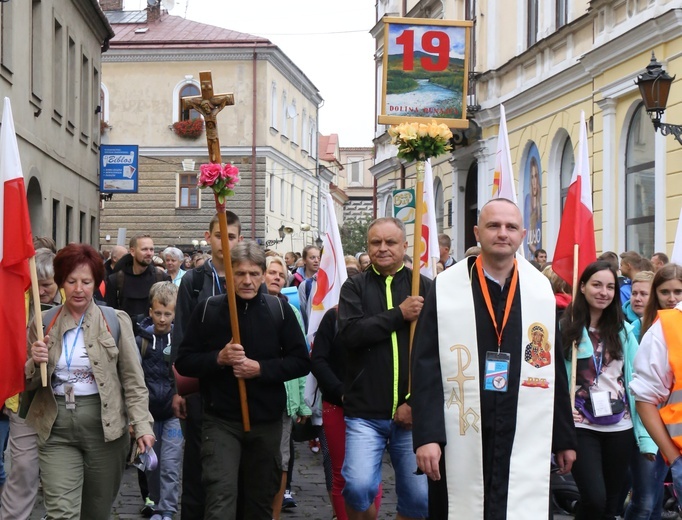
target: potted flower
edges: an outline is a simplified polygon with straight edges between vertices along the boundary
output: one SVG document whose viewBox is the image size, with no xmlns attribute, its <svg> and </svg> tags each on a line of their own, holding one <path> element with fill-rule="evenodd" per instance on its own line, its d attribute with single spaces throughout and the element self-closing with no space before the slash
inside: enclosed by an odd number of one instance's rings
<svg viewBox="0 0 682 520">
<path fill-rule="evenodd" d="M 106 121 L 102 119 L 100 119 L 100 134 L 104 134 L 109 130 L 113 127 Z"/>
<path fill-rule="evenodd" d="M 204 125 L 204 120 L 201 118 L 194 118 L 196 119 L 178 121 L 173 124 L 172 128 L 175 134 L 183 138 L 192 139 L 196 139 L 203 133 Z"/>
</svg>

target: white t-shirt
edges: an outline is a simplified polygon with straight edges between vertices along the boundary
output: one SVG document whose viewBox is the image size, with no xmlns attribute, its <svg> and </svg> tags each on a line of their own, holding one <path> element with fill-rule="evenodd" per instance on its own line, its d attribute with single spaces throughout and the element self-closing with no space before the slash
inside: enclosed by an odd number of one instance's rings
<svg viewBox="0 0 682 520">
<path fill-rule="evenodd" d="M 63 396 L 65 394 L 64 387 L 65 383 L 73 384 L 75 396 L 93 395 L 99 393 L 85 345 L 82 327 L 77 327 L 63 333 L 62 352 L 52 376 L 52 388 L 55 395 Z"/>
</svg>

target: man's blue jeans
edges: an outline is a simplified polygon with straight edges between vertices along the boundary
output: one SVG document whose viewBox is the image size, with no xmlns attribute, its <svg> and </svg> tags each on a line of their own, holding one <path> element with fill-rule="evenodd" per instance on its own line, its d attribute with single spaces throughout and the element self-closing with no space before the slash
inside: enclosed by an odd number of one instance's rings
<svg viewBox="0 0 682 520">
<path fill-rule="evenodd" d="M 401 515 L 412 518 L 426 518 L 428 514 L 428 498 L 427 477 L 423 475 L 416 475 L 417 465 L 413 448 L 411 431 L 400 427 L 393 420 L 374 420 L 346 417 L 346 451 L 342 474 L 346 482 L 343 492 L 343 496 L 348 506 L 357 511 L 366 511 L 374 501 L 381 481 L 382 458 L 384 451 L 388 450 L 395 473 L 396 493 L 398 499 L 397 510 Z"/>
</svg>

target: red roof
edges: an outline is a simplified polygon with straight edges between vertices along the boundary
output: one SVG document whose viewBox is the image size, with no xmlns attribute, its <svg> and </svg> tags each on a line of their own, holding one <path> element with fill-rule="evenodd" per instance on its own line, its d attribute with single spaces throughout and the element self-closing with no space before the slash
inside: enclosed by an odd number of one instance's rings
<svg viewBox="0 0 682 520">
<path fill-rule="evenodd" d="M 321 135 L 320 136 L 318 144 L 319 144 L 319 158 L 324 161 L 331 162 L 338 162 L 338 158 L 336 156 L 336 152 L 338 141 L 338 134 L 330 134 L 329 136 Z"/>
<path fill-rule="evenodd" d="M 162 13 L 158 20 L 147 22 L 147 10 L 144 11 L 109 11 L 105 13 L 116 35 L 110 42 L 111 48 L 183 48 L 268 45 L 273 45 L 268 39 L 228 29 L 221 28 Z"/>
</svg>

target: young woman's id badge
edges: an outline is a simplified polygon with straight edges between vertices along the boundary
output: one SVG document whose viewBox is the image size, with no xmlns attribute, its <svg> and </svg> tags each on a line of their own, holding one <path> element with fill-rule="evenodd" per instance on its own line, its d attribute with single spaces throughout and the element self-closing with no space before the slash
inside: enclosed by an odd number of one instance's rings
<svg viewBox="0 0 682 520">
<path fill-rule="evenodd" d="M 486 355 L 484 377 L 484 390 L 500 392 L 506 392 L 508 389 L 508 383 L 510 359 L 510 354 L 502 352 L 487 352 Z"/>
<path fill-rule="evenodd" d="M 610 392 L 606 391 L 590 391 L 590 397 L 593 409 L 594 417 L 598 417 L 609 416 L 613 414 L 610 396 Z"/>
</svg>

